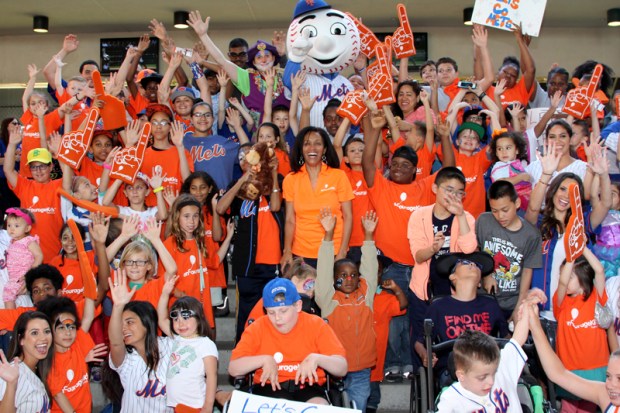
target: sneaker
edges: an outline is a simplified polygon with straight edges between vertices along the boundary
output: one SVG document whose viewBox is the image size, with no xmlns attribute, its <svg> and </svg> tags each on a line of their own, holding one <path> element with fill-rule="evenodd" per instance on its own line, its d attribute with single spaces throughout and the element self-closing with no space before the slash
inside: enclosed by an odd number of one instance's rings
<svg viewBox="0 0 620 413">
<path fill-rule="evenodd" d="M 99 366 L 93 366 L 90 371 L 91 375 L 90 381 L 94 383 L 100 383 L 102 379 L 101 370 L 103 369 Z"/>
<path fill-rule="evenodd" d="M 402 375 L 403 380 L 413 380 L 414 374 L 413 372 L 404 372 Z"/>
<path fill-rule="evenodd" d="M 228 299 L 227 295 L 226 297 L 225 295 L 223 304 L 222 305 L 213 307 L 214 315 L 216 317 L 225 317 L 229 315 L 230 311 L 229 306 Z"/>
<path fill-rule="evenodd" d="M 403 378 L 403 376 L 398 372 L 386 372 L 384 376 L 384 380 L 388 383 L 398 383 L 402 382 Z"/>
</svg>

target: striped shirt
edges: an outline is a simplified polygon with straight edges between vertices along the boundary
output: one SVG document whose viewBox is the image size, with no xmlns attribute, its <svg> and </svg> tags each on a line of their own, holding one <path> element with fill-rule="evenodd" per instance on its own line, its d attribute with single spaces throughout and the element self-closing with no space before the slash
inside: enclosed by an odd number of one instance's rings
<svg viewBox="0 0 620 413">
<path fill-rule="evenodd" d="M 25 363 L 19 362 L 19 375 L 15 399 L 16 413 L 49 413 L 51 405 L 43 383 Z M 6 382 L 0 378 L 0 400 L 3 399 L 6 389 Z"/>
</svg>

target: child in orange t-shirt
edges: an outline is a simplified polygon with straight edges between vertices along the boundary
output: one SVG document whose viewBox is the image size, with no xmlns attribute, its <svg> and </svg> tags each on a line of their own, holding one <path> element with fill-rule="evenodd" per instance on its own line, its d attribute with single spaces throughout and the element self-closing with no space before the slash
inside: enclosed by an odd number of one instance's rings
<svg viewBox="0 0 620 413">
<path fill-rule="evenodd" d="M 231 225 L 228 229 L 229 233 L 219 249 L 208 251 L 206 242 L 204 222 L 202 212 L 202 205 L 191 194 L 181 194 L 172 205 L 167 228 L 170 234 L 164 244 L 177 266 L 179 279 L 174 292 L 174 299 L 188 295 L 198 299 L 203 305 L 205 314 L 211 326 L 215 326 L 210 289 L 209 268 L 216 268 L 223 260 L 235 229 Z"/>
<path fill-rule="evenodd" d="M 54 334 L 54 356 L 51 369 L 47 378 L 47 382 L 54 401 L 50 412 L 58 413 L 69 411 L 90 412 L 92 403 L 89 381 L 88 362 L 102 362 L 107 352 L 106 344 L 95 344 L 88 333 L 94 318 L 94 303 L 92 299 L 87 299 L 84 314 L 81 321 L 78 317 L 76 305 L 73 301 L 65 297 L 50 297 L 38 304 L 37 309 L 47 315 L 50 319 Z"/>
<path fill-rule="evenodd" d="M 597 302 L 604 306 L 607 301 L 607 295 L 605 289 L 605 274 L 603 266 L 593 253 L 586 247 L 582 255 L 573 262 L 565 262 L 560 268 L 560 274 L 558 286 L 553 299 L 553 311 L 558 323 L 556 351 L 563 365 L 574 373 L 589 380 L 605 382 L 609 352 L 606 330 L 599 325 L 595 317 L 595 307 Z M 575 397 L 568 397 L 562 400 L 562 411 L 569 407 L 573 412 L 576 407 L 582 411 L 596 411 L 596 406 L 591 402 L 573 400 Z"/>
<path fill-rule="evenodd" d="M 347 354 L 348 371 L 344 381 L 345 389 L 350 399 L 355 401 L 358 409 L 364 412 L 370 392 L 370 370 L 376 363 L 376 342 L 372 327 L 373 323 L 372 308 L 377 285 L 378 262 L 376 248 L 372 237 L 377 224 L 377 217 L 374 211 L 369 211 L 361 218 L 364 228 L 365 236 L 359 268 L 357 263 L 345 258 L 334 261 L 334 252 L 333 235 L 336 219 L 328 207 L 321 210 L 320 220 L 326 234 L 319 250 L 316 289 L 316 300 L 321 310 L 321 316 L 327 320 L 346 350 Z"/>
<path fill-rule="evenodd" d="M 289 156 L 286 144 L 281 135 L 278 126 L 270 122 L 264 122 L 259 127 L 257 133 L 257 142 L 263 142 L 273 149 L 278 161 L 278 173 L 284 177 L 291 172 Z"/>
</svg>

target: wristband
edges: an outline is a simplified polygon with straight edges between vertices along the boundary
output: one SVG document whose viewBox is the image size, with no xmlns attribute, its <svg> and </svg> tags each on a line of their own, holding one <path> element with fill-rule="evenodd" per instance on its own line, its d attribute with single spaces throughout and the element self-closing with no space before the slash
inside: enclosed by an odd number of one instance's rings
<svg viewBox="0 0 620 413">
<path fill-rule="evenodd" d="M 543 171 L 542 175 L 551 176 L 552 176 L 552 173 L 544 173 Z"/>
<path fill-rule="evenodd" d="M 480 100 L 481 100 L 488 95 L 484 92 L 483 92 L 479 95 L 478 96 Z"/>
<path fill-rule="evenodd" d="M 160 192 L 164 190 L 164 188 L 165 187 L 161 186 L 160 187 L 153 189 L 153 193 L 156 193 Z"/>
<path fill-rule="evenodd" d="M 103 168 L 108 170 L 112 170 L 112 166 L 111 165 L 104 162 L 102 166 L 103 166 Z"/>
<path fill-rule="evenodd" d="M 274 193 L 279 193 L 280 191 L 280 189 L 275 189 L 275 188 L 271 191 Z"/>
<path fill-rule="evenodd" d="M 194 62 L 189 65 L 192 72 L 193 78 L 196 79 L 196 80 L 201 78 L 204 77 L 204 73 L 201 69 L 198 63 Z"/>
<path fill-rule="evenodd" d="M 539 180 L 538 183 L 540 183 L 544 185 L 548 186 L 549 183 L 548 182 L 544 182 Z"/>
</svg>

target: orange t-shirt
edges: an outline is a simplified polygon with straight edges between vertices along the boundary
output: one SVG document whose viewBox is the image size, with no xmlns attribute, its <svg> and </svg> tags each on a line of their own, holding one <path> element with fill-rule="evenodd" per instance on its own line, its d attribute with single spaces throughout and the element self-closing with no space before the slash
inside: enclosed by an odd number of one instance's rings
<svg viewBox="0 0 620 413">
<path fill-rule="evenodd" d="M 21 146 L 22 150 L 22 154 L 20 158 L 20 174 L 28 178 L 32 177 L 30 170 L 27 166 L 27 153 L 31 150 L 41 147 L 40 136 L 39 131 L 38 118 L 28 110 L 20 118 L 21 123 L 24 125 L 24 131 Z M 47 136 L 56 131 L 64 124 L 58 113 L 58 108 L 44 116 L 45 131 Z"/>
<path fill-rule="evenodd" d="M 281 360 L 278 364 L 278 382 L 284 382 L 294 380 L 300 363 L 311 353 L 318 353 L 323 355 L 332 356 L 336 355 L 346 357 L 345 350 L 332 329 L 324 320 L 317 316 L 299 312 L 297 323 L 288 334 L 283 334 L 277 331 L 268 317 L 260 317 L 246 329 L 236 347 L 232 352 L 231 361 L 244 357 L 262 355 L 274 355 Z M 317 368 L 318 384 L 322 385 L 325 381 L 325 373 L 322 368 Z M 259 384 L 263 369 L 258 369 L 254 375 L 254 383 Z"/>
<path fill-rule="evenodd" d="M 535 86 L 535 84 L 532 85 L 532 89 L 528 92 L 525 86 L 525 77 L 521 76 L 520 80 L 516 83 L 514 87 L 506 90 L 501 96 L 502 108 L 506 109 L 507 106 L 518 102 L 525 108 L 529 103 L 529 99 L 532 91 Z M 494 97 L 495 88 L 494 86 L 490 86 L 486 92 L 490 97 Z"/>
<path fill-rule="evenodd" d="M 370 199 L 375 208 L 379 220 L 375 233 L 376 246 L 387 256 L 396 262 L 410 266 L 415 265 L 408 243 L 403 241 L 407 239 L 407 226 L 411 213 L 420 207 L 432 204 L 434 200 L 434 194 L 430 191 L 435 179 L 435 174 L 420 180 L 416 179 L 411 184 L 397 184 L 382 176 L 380 171 L 376 171 L 374 185 L 369 189 Z"/>
<path fill-rule="evenodd" d="M 147 107 L 150 103 L 151 102 L 140 93 L 138 92 L 134 98 L 134 96 L 130 96 L 130 107 L 134 110 L 136 114 L 147 108 Z"/>
<path fill-rule="evenodd" d="M 371 381 L 377 382 L 381 382 L 384 376 L 383 372 L 386 354 L 390 321 L 392 317 L 398 316 L 406 314 L 406 309 L 401 310 L 399 302 L 395 295 L 391 294 L 383 289 L 380 294 L 375 294 L 373 305 L 373 326 L 376 337 L 376 345 L 377 359 L 376 364 L 371 370 Z"/>
<path fill-rule="evenodd" d="M 209 271 L 209 279 L 211 287 L 217 287 L 226 288 L 226 278 L 223 265 L 219 260 L 218 251 L 220 247 L 219 243 L 214 241 L 212 237 L 213 217 L 204 207 L 205 213 L 205 217 L 204 221 L 205 229 L 205 241 L 207 250 L 210 255 L 215 258 L 207 263 Z M 226 224 L 224 218 L 220 216 L 220 224 L 222 228 L 222 234 L 223 240 L 226 236 Z"/>
<path fill-rule="evenodd" d="M 147 148 L 145 154 L 143 162 L 140 171 L 149 177 L 153 176 L 153 168 L 157 166 L 162 167 L 163 187 L 171 187 L 176 191 L 180 191 L 183 181 L 180 168 L 180 161 L 178 151 L 176 147 L 172 147 L 164 150 L 159 150 L 152 147 Z M 145 200 L 146 205 L 150 207 L 157 205 L 157 199 L 155 194 L 151 191 Z M 189 152 L 184 150 L 190 171 L 194 172 L 194 165 Z"/>
<path fill-rule="evenodd" d="M 353 191 L 354 197 L 352 201 L 352 209 L 353 215 L 352 224 L 352 230 L 349 245 L 351 247 L 360 247 L 363 243 L 365 237 L 361 217 L 364 216 L 367 211 L 374 209 L 370 201 L 368 194 L 368 188 L 365 181 L 363 171 L 356 171 L 347 166 L 343 159 L 341 162 L 341 168 L 347 176 Z"/>
<path fill-rule="evenodd" d="M 102 174 L 103 174 L 103 165 L 99 165 L 88 157 L 84 157 L 80 167 L 80 171 L 75 171 L 76 176 L 83 176 L 87 178 L 92 184 L 99 188 Z M 113 200 L 113 203 L 118 206 L 129 206 L 127 198 L 123 192 L 124 184 L 118 191 Z M 111 179 L 108 186 L 110 186 L 116 180 Z"/>
<path fill-rule="evenodd" d="M 486 191 L 484 181 L 484 174 L 491 165 L 491 161 L 487 157 L 486 147 L 471 156 L 463 155 L 454 147 L 454 153 L 456 165 L 463 173 L 466 179 L 466 188 L 465 186 L 466 195 L 463 199 L 463 204 L 464 210 L 470 213 L 476 218 L 486 210 Z M 443 160 L 443 154 L 440 147 L 438 150 L 439 157 Z"/>
<path fill-rule="evenodd" d="M 278 173 L 284 177 L 285 177 L 291 172 L 290 163 L 289 157 L 287 153 L 281 149 L 275 147 L 275 154 L 278 161 Z"/>
<path fill-rule="evenodd" d="M 174 237 L 170 236 L 163 243 L 174 259 L 177 265 L 177 275 L 181 278 L 177 281 L 176 288 L 188 295 L 196 298 L 202 302 L 206 318 L 212 328 L 215 326 L 210 294 L 210 286 L 209 267 L 213 268 L 219 260 L 215 251 L 208 251 L 209 257 L 200 259 L 196 242 L 193 240 L 187 240 L 182 244 L 186 252 L 179 251 Z M 201 297 L 200 286 L 200 263 L 201 259 L 204 279 L 204 288 Z M 170 298 L 170 306 L 174 303 L 175 299 L 172 295 Z M 160 261 L 159 270 L 163 274 L 163 266 Z"/>
<path fill-rule="evenodd" d="M 585 302 L 581 294 L 573 297 L 566 295 L 561 305 L 557 305 L 557 291 L 553 298 L 553 311 L 558 323 L 557 332 L 556 353 L 566 368 L 570 370 L 585 370 L 599 368 L 607 365 L 609 357 L 609 351 L 606 330 L 600 328 L 595 319 L 595 306 L 598 299 L 598 291 L 593 286 L 592 293 Z M 607 303 L 607 294 L 603 290 L 603 298 L 598 301 L 603 305 Z"/>
<path fill-rule="evenodd" d="M 88 367 L 85 359 L 89 351 L 93 348 L 95 344 L 89 334 L 78 328 L 75 341 L 67 351 L 63 353 L 55 351 L 51 369 L 47 380 L 50 391 L 53 396 L 61 393 L 66 396 L 72 406 L 74 411 L 79 412 L 90 412 L 92 407 L 92 398 L 90 390 L 88 371 Z M 62 412 L 62 410 L 56 402 L 52 404 L 51 412 Z"/>
<path fill-rule="evenodd" d="M 292 247 L 292 253 L 298 256 L 309 258 L 317 258 L 318 250 L 325 233 L 318 217 L 322 208 L 329 207 L 337 219 L 334 234 L 334 245 L 335 251 L 339 251 L 343 233 L 343 219 L 341 207 L 341 203 L 353 200 L 354 196 L 350 183 L 346 175 L 342 170 L 331 168 L 326 165 L 322 164 L 315 188 L 312 187 L 305 165 L 296 173 L 290 173 L 283 181 L 283 194 L 285 201 L 293 203 L 295 214 L 295 230 Z"/>
<path fill-rule="evenodd" d="M 27 209 L 33 213 L 35 217 L 35 221 L 31 231 L 31 235 L 39 235 L 41 248 L 44 256 L 43 262 L 47 263 L 58 255 L 61 248 L 60 233 L 63 223 L 60 206 L 60 198 L 55 191 L 62 186 L 62 180 L 60 179 L 49 182 L 45 184 L 39 183 L 33 180 L 29 180 L 18 174 L 16 186 L 11 188 L 19 199 L 21 203 L 21 207 Z"/>
<path fill-rule="evenodd" d="M 281 258 L 280 231 L 277 223 L 270 210 L 270 206 L 265 197 L 260 196 L 258 215 L 257 247 L 255 259 L 255 263 L 262 264 L 275 265 L 279 263 Z M 276 196 L 277 194 L 272 195 Z"/>
<path fill-rule="evenodd" d="M 64 278 L 63 285 L 61 291 L 62 296 L 67 297 L 76 302 L 84 299 L 84 286 L 81 269 L 78 260 L 65 257 L 63 262 L 62 256 L 58 255 L 51 260 L 49 264 L 55 267 L 60 271 Z M 91 267 L 93 270 L 93 278 L 97 284 L 96 278 L 94 274 L 97 273 L 97 266 L 95 265 L 94 254 L 93 250 L 85 252 L 88 256 Z"/>
</svg>

